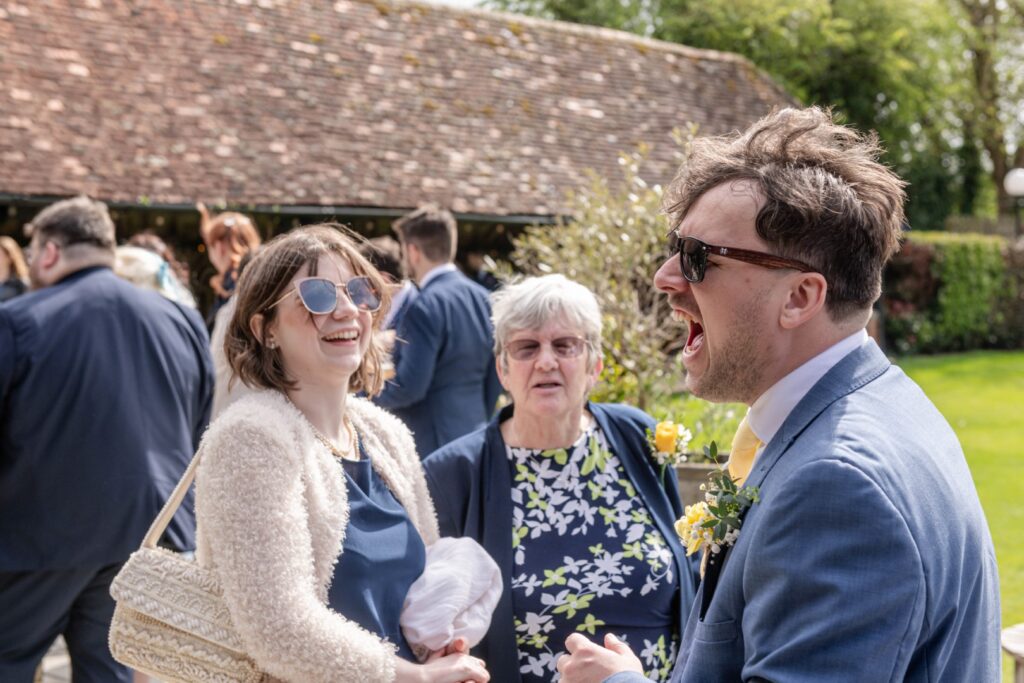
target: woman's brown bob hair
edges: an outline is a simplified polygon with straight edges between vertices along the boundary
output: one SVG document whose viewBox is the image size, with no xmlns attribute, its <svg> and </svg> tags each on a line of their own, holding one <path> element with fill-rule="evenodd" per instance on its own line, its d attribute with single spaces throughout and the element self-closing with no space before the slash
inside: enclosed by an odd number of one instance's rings
<svg viewBox="0 0 1024 683">
<path fill-rule="evenodd" d="M 370 397 L 379 394 L 383 383 L 381 364 L 385 353 L 380 336 L 372 333 L 379 329 L 390 304 L 390 297 L 384 278 L 359 252 L 356 245 L 364 239 L 337 223 L 325 223 L 297 229 L 273 239 L 260 250 L 245 269 L 238 284 L 236 309 L 226 332 L 225 351 L 229 363 L 239 378 L 249 387 L 275 389 L 283 393 L 296 387 L 295 380 L 287 375 L 279 350 L 269 348 L 259 340 L 267 337 L 268 328 L 275 318 L 277 308 L 270 306 L 285 294 L 297 273 L 306 265 L 309 276 L 316 276 L 319 257 L 336 253 L 346 261 L 356 276 L 366 276 L 381 297 L 381 308 L 373 314 L 370 344 L 359 368 L 350 380 L 349 391 L 365 391 Z M 252 332 L 250 321 L 257 315 L 263 315 L 259 338 Z"/>
</svg>

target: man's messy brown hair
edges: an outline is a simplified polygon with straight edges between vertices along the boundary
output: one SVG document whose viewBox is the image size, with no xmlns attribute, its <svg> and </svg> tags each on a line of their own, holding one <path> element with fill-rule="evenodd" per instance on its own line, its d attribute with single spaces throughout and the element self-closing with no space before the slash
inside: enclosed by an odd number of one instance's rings
<svg viewBox="0 0 1024 683">
<path fill-rule="evenodd" d="M 828 282 L 826 305 L 833 320 L 842 320 L 867 310 L 880 295 L 883 265 L 898 251 L 904 220 L 905 183 L 878 160 L 881 152 L 876 134 L 863 134 L 834 122 L 830 111 L 814 107 L 803 109 L 785 109 L 766 116 L 741 134 L 695 139 L 688 159 L 666 192 L 665 206 L 675 230 L 702 194 L 721 184 L 741 180 L 752 181 L 759 189 L 764 202 L 756 218 L 756 232 L 776 254 L 805 262 L 815 267 Z"/>
</svg>

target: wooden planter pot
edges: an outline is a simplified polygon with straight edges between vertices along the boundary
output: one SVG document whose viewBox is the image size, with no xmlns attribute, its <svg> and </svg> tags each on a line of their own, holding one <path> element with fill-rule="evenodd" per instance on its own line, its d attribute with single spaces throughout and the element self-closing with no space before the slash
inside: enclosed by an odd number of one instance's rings
<svg viewBox="0 0 1024 683">
<path fill-rule="evenodd" d="M 684 463 L 676 467 L 676 474 L 679 486 L 681 500 L 684 507 L 704 500 L 704 494 L 700 490 L 700 485 L 707 482 L 709 474 L 715 470 L 720 469 L 721 465 L 709 463 Z"/>
</svg>

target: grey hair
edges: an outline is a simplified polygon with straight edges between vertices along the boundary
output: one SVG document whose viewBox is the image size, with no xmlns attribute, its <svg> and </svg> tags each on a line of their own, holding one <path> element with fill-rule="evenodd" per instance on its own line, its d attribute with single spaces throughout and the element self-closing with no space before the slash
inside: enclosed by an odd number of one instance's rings
<svg viewBox="0 0 1024 683">
<path fill-rule="evenodd" d="M 600 354 L 602 330 L 602 319 L 600 305 L 592 291 L 586 287 L 559 274 L 551 274 L 542 276 L 528 277 L 509 283 L 491 295 L 492 303 L 492 321 L 495 333 L 495 358 L 502 358 L 506 341 L 511 334 L 525 330 L 538 330 L 551 320 L 559 320 L 580 329 L 588 345 L 591 368 Z"/>
<path fill-rule="evenodd" d="M 24 229 L 28 237 L 38 236 L 40 243 L 49 240 L 53 240 L 65 247 L 87 246 L 106 251 L 113 255 L 115 248 L 115 228 L 108 211 L 106 204 L 83 195 L 70 199 L 59 201 L 44 208 Z"/>
</svg>

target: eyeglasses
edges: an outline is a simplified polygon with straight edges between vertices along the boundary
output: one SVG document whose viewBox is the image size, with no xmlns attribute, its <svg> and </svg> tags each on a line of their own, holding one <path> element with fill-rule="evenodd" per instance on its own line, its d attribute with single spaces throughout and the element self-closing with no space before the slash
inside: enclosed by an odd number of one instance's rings
<svg viewBox="0 0 1024 683">
<path fill-rule="evenodd" d="M 693 237 L 680 237 L 673 231 L 670 235 L 669 249 L 670 257 L 678 253 L 680 269 L 683 276 L 689 283 L 700 283 L 704 278 L 709 254 L 730 258 L 770 269 L 794 269 L 803 272 L 817 272 L 817 269 L 803 262 L 757 251 L 711 245 Z"/>
<path fill-rule="evenodd" d="M 543 343 L 533 339 L 522 339 L 506 343 L 505 348 L 508 355 L 516 361 L 527 361 L 536 358 L 540 353 Z M 554 339 L 550 343 L 553 352 L 558 358 L 567 359 L 580 356 L 587 347 L 587 341 L 581 338 L 568 336 Z"/>
<path fill-rule="evenodd" d="M 381 297 L 369 278 L 362 276 L 352 278 L 341 285 L 325 278 L 314 277 L 297 280 L 294 286 L 303 305 L 310 313 L 320 315 L 333 313 L 338 304 L 337 288 L 343 288 L 350 301 L 361 311 L 375 312 L 381 308 Z M 293 292 L 290 290 L 270 306 L 271 309 L 286 299 Z"/>
</svg>

